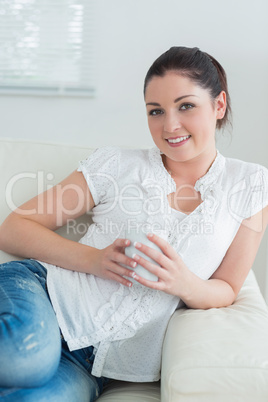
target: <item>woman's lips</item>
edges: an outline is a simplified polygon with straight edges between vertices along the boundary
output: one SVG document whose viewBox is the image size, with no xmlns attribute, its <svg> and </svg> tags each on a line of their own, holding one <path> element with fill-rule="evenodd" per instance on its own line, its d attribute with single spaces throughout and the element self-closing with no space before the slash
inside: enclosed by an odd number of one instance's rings
<svg viewBox="0 0 268 402">
<path fill-rule="evenodd" d="M 189 135 L 187 136 L 175 137 L 167 139 L 166 140 L 170 146 L 175 147 L 181 146 L 187 142 L 190 138 L 191 136 Z"/>
</svg>

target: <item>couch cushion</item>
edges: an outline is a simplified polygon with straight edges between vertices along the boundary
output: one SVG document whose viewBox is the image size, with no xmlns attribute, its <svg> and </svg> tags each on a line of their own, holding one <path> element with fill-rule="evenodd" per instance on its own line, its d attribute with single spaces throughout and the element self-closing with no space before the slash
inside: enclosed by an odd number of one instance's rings
<svg viewBox="0 0 268 402">
<path fill-rule="evenodd" d="M 160 382 L 152 383 L 132 383 L 120 381 L 115 381 L 109 384 L 107 388 L 98 400 L 98 402 L 138 402 L 136 401 L 145 402 L 160 402 Z"/>
<path fill-rule="evenodd" d="M 268 309 L 260 292 L 254 275 L 251 271 L 234 304 L 226 308 L 203 310 L 182 309 L 177 311 L 170 320 L 164 344 L 162 368 L 162 400 L 172 402 L 203 402 L 212 402 L 241 401 L 246 402 L 259 401 L 263 402 L 268 400 Z"/>
</svg>

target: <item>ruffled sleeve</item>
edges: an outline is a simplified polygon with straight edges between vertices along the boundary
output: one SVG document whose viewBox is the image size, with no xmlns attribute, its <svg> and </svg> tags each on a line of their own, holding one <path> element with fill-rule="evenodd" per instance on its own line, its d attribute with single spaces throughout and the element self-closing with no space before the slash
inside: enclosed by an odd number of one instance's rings
<svg viewBox="0 0 268 402">
<path fill-rule="evenodd" d="M 250 192 L 248 200 L 248 204 L 246 208 L 246 219 L 254 215 L 260 211 L 268 205 L 268 169 L 262 166 L 259 166 L 259 170 L 254 174 L 250 175 L 248 181 Z"/>
<path fill-rule="evenodd" d="M 99 204 L 100 202 L 104 202 L 109 193 L 116 191 L 117 185 L 118 170 L 119 162 L 120 148 L 114 147 L 102 147 L 96 149 L 88 158 L 79 162 L 79 166 L 77 171 L 82 172 L 85 178 L 94 201 L 95 205 Z"/>
<path fill-rule="evenodd" d="M 259 212 L 268 205 L 268 169 L 260 165 L 254 165 L 254 170 L 246 174 L 243 180 L 240 181 L 233 186 L 229 194 L 229 212 L 234 216 L 241 221 L 244 219 L 247 219 Z"/>
</svg>

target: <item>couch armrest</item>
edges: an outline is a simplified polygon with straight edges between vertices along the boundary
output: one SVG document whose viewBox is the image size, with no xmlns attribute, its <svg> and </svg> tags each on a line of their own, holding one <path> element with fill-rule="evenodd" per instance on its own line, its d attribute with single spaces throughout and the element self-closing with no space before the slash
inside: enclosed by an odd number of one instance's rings
<svg viewBox="0 0 268 402">
<path fill-rule="evenodd" d="M 233 305 L 223 308 L 204 310 L 196 310 L 183 308 L 176 311 L 170 321 L 167 331 L 163 348 L 163 354 L 161 382 L 161 400 L 168 402 L 197 402 L 241 401 L 245 402 L 268 401 L 268 309 L 258 287 L 255 277 L 252 270 Z"/>
</svg>

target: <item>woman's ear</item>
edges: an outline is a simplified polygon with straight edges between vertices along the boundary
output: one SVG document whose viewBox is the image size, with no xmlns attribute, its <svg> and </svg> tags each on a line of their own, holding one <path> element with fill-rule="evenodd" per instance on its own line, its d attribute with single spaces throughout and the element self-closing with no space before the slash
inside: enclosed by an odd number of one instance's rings
<svg viewBox="0 0 268 402">
<path fill-rule="evenodd" d="M 217 119 L 221 119 L 224 117 L 227 105 L 226 102 L 226 94 L 223 90 L 216 99 L 216 117 Z"/>
</svg>

